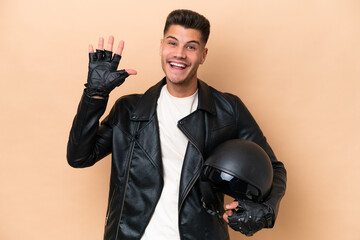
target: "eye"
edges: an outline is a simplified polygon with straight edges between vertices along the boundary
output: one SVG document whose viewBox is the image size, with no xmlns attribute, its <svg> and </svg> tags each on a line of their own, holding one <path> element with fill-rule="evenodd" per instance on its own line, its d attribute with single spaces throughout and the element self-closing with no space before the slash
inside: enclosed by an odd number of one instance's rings
<svg viewBox="0 0 360 240">
<path fill-rule="evenodd" d="M 176 43 L 171 41 L 170 42 L 169 40 L 168 45 L 172 46 L 176 46 Z"/>
<path fill-rule="evenodd" d="M 196 47 L 192 45 L 190 45 L 186 47 L 188 48 L 186 49 L 192 50 L 196 50 Z"/>
</svg>

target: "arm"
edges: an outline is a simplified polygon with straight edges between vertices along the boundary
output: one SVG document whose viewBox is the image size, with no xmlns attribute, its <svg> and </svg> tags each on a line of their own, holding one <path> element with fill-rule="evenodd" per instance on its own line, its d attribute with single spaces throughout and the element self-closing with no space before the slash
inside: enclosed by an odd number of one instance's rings
<svg viewBox="0 0 360 240">
<path fill-rule="evenodd" d="M 112 57 L 112 50 L 114 38 L 111 36 L 109 39 L 107 48 L 104 52 L 103 47 L 104 40 L 100 37 L 97 52 L 94 52 L 92 45 L 89 45 L 89 68 L 88 77 L 85 90 L 81 100 L 70 132 L 67 150 L 67 159 L 69 164 L 74 167 L 85 167 L 93 165 L 99 160 L 109 154 L 111 151 L 112 127 L 108 124 L 104 124 L 99 127 L 99 120 L 106 108 L 109 93 L 117 86 L 121 85 L 127 76 L 137 73 L 134 69 L 116 71 L 120 60 L 122 51 L 124 46 L 124 42 L 120 41 L 116 54 Z"/>
<path fill-rule="evenodd" d="M 271 190 L 267 198 L 260 204 L 244 201 L 234 202 L 225 207 L 228 209 L 232 209 L 239 208 L 241 211 L 236 212 L 234 217 L 232 211 L 228 214 L 224 214 L 224 220 L 231 223 L 236 222 L 234 229 L 238 231 L 241 226 L 242 228 L 240 231 L 247 235 L 251 235 L 264 227 L 269 228 L 273 227 L 279 208 L 280 201 L 285 193 L 287 172 L 282 162 L 278 161 L 261 130 L 252 116 L 240 99 L 237 99 L 238 104 L 237 111 L 237 120 L 239 132 L 238 133 L 238 138 L 250 140 L 256 143 L 264 149 L 271 159 L 274 173 L 273 181 Z"/>
<path fill-rule="evenodd" d="M 71 128 L 67 148 L 67 158 L 69 165 L 75 168 L 92 166 L 94 164 L 103 157 L 109 154 L 111 150 L 111 140 L 112 130 L 111 126 L 103 126 L 99 129 L 99 120 L 105 111 L 107 103 L 107 99 L 95 99 L 83 94 L 82 98 L 79 104 L 78 109 Z"/>
</svg>

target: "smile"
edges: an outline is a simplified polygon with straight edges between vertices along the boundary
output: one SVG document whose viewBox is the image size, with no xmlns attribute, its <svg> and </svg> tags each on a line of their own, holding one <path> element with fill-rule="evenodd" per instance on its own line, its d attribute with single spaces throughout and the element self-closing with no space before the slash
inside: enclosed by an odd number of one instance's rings
<svg viewBox="0 0 360 240">
<path fill-rule="evenodd" d="M 169 62 L 170 66 L 175 69 L 184 69 L 188 66 L 186 64 L 173 62 Z"/>
</svg>

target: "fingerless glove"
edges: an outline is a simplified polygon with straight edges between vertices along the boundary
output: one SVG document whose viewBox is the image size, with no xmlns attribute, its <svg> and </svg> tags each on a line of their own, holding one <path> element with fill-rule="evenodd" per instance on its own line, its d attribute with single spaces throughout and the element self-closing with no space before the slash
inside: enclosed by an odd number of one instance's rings
<svg viewBox="0 0 360 240">
<path fill-rule="evenodd" d="M 248 200 L 239 200 L 238 210 L 234 211 L 233 215 L 228 217 L 229 222 L 229 226 L 233 229 L 242 233 L 247 236 L 251 236 L 255 233 L 263 228 L 267 228 L 272 227 L 273 224 L 274 214 L 271 208 L 264 204 L 258 203 L 253 202 Z"/>
<path fill-rule="evenodd" d="M 89 97 L 95 96 L 108 97 L 109 93 L 116 87 L 121 85 L 129 75 L 125 70 L 121 70 L 117 71 L 121 56 L 116 54 L 112 57 L 112 52 L 105 50 L 98 50 L 97 48 L 96 52 L 89 53 L 89 66 L 87 82 L 84 87 L 86 87 L 85 92 Z"/>
</svg>

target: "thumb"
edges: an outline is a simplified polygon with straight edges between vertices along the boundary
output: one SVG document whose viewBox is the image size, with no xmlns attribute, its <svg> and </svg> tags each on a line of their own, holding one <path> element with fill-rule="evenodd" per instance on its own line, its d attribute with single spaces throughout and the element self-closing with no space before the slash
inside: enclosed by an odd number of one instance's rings
<svg viewBox="0 0 360 240">
<path fill-rule="evenodd" d="M 109 85 L 110 83 L 109 87 L 112 89 L 116 87 L 116 86 L 120 86 L 125 80 L 129 75 L 127 71 L 123 70 L 119 70 L 119 71 L 112 72 L 108 75 Z"/>
<path fill-rule="evenodd" d="M 130 75 L 136 75 L 137 73 L 137 71 L 132 69 L 125 69 L 126 72 Z"/>
</svg>

